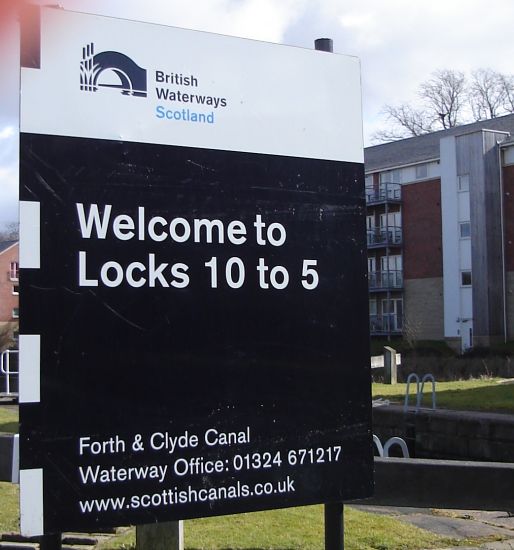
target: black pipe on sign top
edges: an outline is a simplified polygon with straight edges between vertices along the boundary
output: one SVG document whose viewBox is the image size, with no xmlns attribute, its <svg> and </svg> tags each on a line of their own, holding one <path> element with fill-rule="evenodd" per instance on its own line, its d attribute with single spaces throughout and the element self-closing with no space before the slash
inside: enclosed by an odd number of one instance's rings
<svg viewBox="0 0 514 550">
<path fill-rule="evenodd" d="M 333 40 L 329 38 L 320 38 L 315 40 L 315 49 L 319 51 L 330 52 L 328 53 L 333 53 Z"/>
</svg>

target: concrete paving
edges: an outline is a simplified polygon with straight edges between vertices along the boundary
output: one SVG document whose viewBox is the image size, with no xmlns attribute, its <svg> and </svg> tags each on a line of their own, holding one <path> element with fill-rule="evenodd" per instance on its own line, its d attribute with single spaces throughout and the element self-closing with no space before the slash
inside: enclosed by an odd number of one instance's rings
<svg viewBox="0 0 514 550">
<path fill-rule="evenodd" d="M 506 540 L 484 543 L 478 546 L 467 547 L 461 546 L 454 548 L 460 550 L 514 550 L 514 517 L 503 511 L 493 512 L 461 510 L 442 510 L 415 508 L 385 507 L 372 506 L 355 506 L 355 508 L 378 514 L 392 516 L 399 520 L 413 525 L 439 535 L 460 540 L 470 538 L 474 539 L 478 538 L 499 536 Z M 444 550 L 453 550 L 446 547 Z"/>
</svg>

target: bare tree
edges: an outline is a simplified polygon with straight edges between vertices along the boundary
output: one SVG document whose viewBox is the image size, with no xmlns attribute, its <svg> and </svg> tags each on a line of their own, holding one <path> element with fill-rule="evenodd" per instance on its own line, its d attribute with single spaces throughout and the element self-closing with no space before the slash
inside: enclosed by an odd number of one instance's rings
<svg viewBox="0 0 514 550">
<path fill-rule="evenodd" d="M 0 325 L 0 352 L 1 352 L 9 348 L 13 345 L 13 340 L 12 336 L 13 326 L 11 323 L 8 323 Z"/>
<path fill-rule="evenodd" d="M 469 101 L 475 121 L 494 118 L 505 113 L 505 106 L 507 99 L 506 77 L 500 73 L 488 68 L 486 69 L 479 69 L 472 72 L 472 78 L 469 90 Z"/>
<path fill-rule="evenodd" d="M 419 108 L 407 103 L 396 105 L 384 105 L 383 112 L 392 124 L 387 130 L 378 130 L 372 137 L 374 143 L 392 141 L 409 137 L 413 137 L 432 132 L 438 129 L 445 129 L 453 127 L 459 124 L 463 117 L 463 112 L 467 97 L 466 82 L 465 75 L 461 72 L 444 69 L 432 73 L 431 78 L 419 85 L 418 96 L 422 102 Z"/>
<path fill-rule="evenodd" d="M 427 113 L 435 117 L 444 130 L 458 125 L 461 121 L 463 108 L 465 104 L 466 96 L 466 79 L 464 73 L 447 69 L 442 69 L 434 72 L 429 80 L 421 83 L 418 94 L 424 102 L 426 106 Z"/>
<path fill-rule="evenodd" d="M 385 105 L 382 111 L 393 124 L 391 128 L 387 130 L 379 130 L 373 136 L 374 142 L 385 142 L 412 137 L 418 136 L 432 131 L 434 126 L 434 119 L 430 117 L 425 111 L 414 108 L 407 104 L 402 104 L 397 106 Z"/>
<path fill-rule="evenodd" d="M 447 69 L 442 69 L 434 72 L 429 79 L 421 83 L 418 89 L 419 102 L 414 105 L 404 103 L 397 105 L 385 105 L 382 110 L 391 126 L 387 128 L 373 133 L 372 139 L 374 143 L 388 142 L 429 133 L 439 129 L 447 129 L 465 123 L 493 118 L 514 112 L 514 75 L 504 74 L 489 68 L 472 71 L 469 83 L 464 73 Z"/>
<path fill-rule="evenodd" d="M 10 222 L 6 224 L 0 231 L 0 242 L 10 241 L 19 239 L 19 224 L 16 222 Z"/>
<path fill-rule="evenodd" d="M 500 79 L 503 87 L 504 93 L 504 102 L 503 106 L 504 110 L 508 113 L 514 113 L 514 76 L 510 75 L 500 74 Z"/>
</svg>

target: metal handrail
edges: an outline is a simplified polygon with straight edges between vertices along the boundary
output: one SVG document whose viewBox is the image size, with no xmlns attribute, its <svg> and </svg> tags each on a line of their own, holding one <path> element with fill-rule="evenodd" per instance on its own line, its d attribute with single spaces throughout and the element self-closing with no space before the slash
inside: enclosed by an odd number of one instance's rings
<svg viewBox="0 0 514 550">
<path fill-rule="evenodd" d="M 406 385 L 406 391 L 404 403 L 404 412 L 406 412 L 408 408 L 409 401 L 410 395 L 410 386 L 411 380 L 416 380 L 416 407 L 420 389 L 420 380 L 419 376 L 415 373 L 408 374 Z"/>
<path fill-rule="evenodd" d="M 396 183 L 381 183 L 378 188 L 368 189 L 366 191 L 366 203 L 377 202 L 381 202 L 389 200 L 397 201 L 401 200 L 401 185 Z"/>
<path fill-rule="evenodd" d="M 417 402 L 416 409 L 419 410 L 422 401 L 425 382 L 429 381 L 432 385 L 432 409 L 435 410 L 436 408 L 436 384 L 434 376 L 431 374 L 425 374 L 421 381 L 421 386 L 417 398 Z"/>
<path fill-rule="evenodd" d="M 401 226 L 386 226 L 386 227 L 367 229 L 367 242 L 368 246 L 378 245 L 383 244 L 401 244 L 403 239 L 402 228 Z"/>
<path fill-rule="evenodd" d="M 380 457 L 384 457 L 384 449 L 380 440 L 378 436 L 374 434 L 373 435 L 373 443 L 375 446 L 377 450 Z"/>
<path fill-rule="evenodd" d="M 404 403 L 404 412 L 406 412 L 408 408 L 409 401 L 410 395 L 410 386 L 411 380 L 416 380 L 416 403 L 415 408 L 416 414 L 421 407 L 424 389 L 425 382 L 431 382 L 432 386 L 432 409 L 435 410 L 436 408 L 436 384 L 435 379 L 433 375 L 429 373 L 424 375 L 421 379 L 416 373 L 410 373 L 407 379 L 406 386 L 406 391 Z"/>
<path fill-rule="evenodd" d="M 389 452 L 390 448 L 396 445 L 400 447 L 402 452 L 403 458 L 409 458 L 410 456 L 408 448 L 406 443 L 404 439 L 396 436 L 389 438 L 383 446 L 380 439 L 377 435 L 373 434 L 373 443 L 378 451 L 379 457 L 384 458 L 389 458 Z"/>
<path fill-rule="evenodd" d="M 11 364 L 10 357 L 12 353 L 18 355 L 19 351 L 17 350 L 6 350 L 0 354 L 0 373 L 6 376 L 6 394 L 9 396 L 18 394 L 15 392 L 11 392 L 11 376 L 18 376 L 19 372 L 17 369 L 11 370 Z"/>
<path fill-rule="evenodd" d="M 388 271 L 376 271 L 368 272 L 368 283 L 370 289 L 403 288 L 403 270 L 390 270 Z"/>
<path fill-rule="evenodd" d="M 403 323 L 403 318 L 397 314 L 391 313 L 392 314 L 374 315 L 370 315 L 370 331 L 373 333 L 382 332 L 396 332 L 400 333 L 402 331 Z"/>
<path fill-rule="evenodd" d="M 404 439 L 396 436 L 390 438 L 384 445 L 383 450 L 384 454 L 384 458 L 389 458 L 389 451 L 391 447 L 396 445 L 400 447 L 404 458 L 410 458 L 410 456 L 407 445 Z"/>
</svg>

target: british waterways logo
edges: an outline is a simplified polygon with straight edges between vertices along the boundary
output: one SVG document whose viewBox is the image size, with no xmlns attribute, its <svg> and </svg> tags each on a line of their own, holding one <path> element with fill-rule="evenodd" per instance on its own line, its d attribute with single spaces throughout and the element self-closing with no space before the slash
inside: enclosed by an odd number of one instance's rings
<svg viewBox="0 0 514 550">
<path fill-rule="evenodd" d="M 139 66 L 130 58 L 124 54 L 114 51 L 106 51 L 95 54 L 94 47 L 94 42 L 83 48 L 82 60 L 80 63 L 80 86 L 81 90 L 92 92 L 96 92 L 101 88 L 119 89 L 123 95 L 130 95 L 140 97 L 147 97 L 147 71 Z"/>
</svg>

